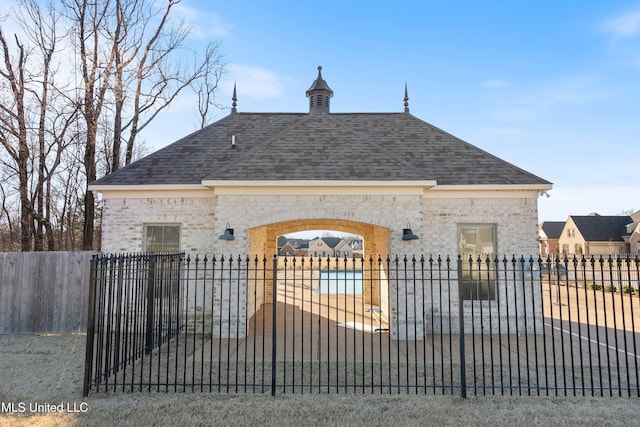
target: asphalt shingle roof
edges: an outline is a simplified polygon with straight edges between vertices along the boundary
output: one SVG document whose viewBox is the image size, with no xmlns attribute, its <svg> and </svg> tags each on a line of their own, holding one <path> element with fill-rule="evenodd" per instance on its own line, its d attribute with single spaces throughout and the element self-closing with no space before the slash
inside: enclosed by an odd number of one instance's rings
<svg viewBox="0 0 640 427">
<path fill-rule="evenodd" d="M 550 239 L 559 239 L 564 227 L 566 222 L 562 221 L 546 221 L 542 223 L 542 229 L 546 236 Z"/>
<path fill-rule="evenodd" d="M 407 113 L 327 113 L 318 111 L 311 113 L 234 113 L 148 156 L 94 182 L 100 185 L 191 184 L 200 184 L 204 179 L 216 180 L 436 180 L 439 185 L 508 184 L 549 184 L 549 182 L 488 153 L 445 132 Z M 231 147 L 232 135 L 235 135 L 236 148 Z"/>
<path fill-rule="evenodd" d="M 323 237 L 322 239 L 327 245 L 329 247 L 333 249 L 334 248 L 342 241 L 342 238 L 336 237 Z"/>
<path fill-rule="evenodd" d="M 634 222 L 630 216 L 609 216 L 592 215 L 588 216 L 570 216 L 580 233 L 586 241 L 599 241 L 603 242 L 612 241 L 623 241 L 622 236 L 627 235 L 626 224 Z"/>
</svg>

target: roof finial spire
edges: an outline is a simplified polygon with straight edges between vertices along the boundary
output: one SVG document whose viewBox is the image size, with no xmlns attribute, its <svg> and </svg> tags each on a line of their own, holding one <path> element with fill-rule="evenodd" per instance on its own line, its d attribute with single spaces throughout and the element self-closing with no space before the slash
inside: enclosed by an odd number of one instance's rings
<svg viewBox="0 0 640 427">
<path fill-rule="evenodd" d="M 233 113 L 237 113 L 237 105 L 236 86 L 236 82 L 234 82 L 234 85 L 232 99 L 232 107 L 231 112 Z"/>
<path fill-rule="evenodd" d="M 408 93 L 407 84 L 405 81 L 405 85 L 404 104 L 404 111 L 405 113 L 409 113 L 409 100 Z"/>
</svg>

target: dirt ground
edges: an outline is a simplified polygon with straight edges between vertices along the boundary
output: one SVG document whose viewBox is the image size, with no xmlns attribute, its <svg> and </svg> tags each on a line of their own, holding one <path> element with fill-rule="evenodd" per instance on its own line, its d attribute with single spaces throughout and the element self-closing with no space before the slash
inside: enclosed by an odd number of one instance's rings
<svg viewBox="0 0 640 427">
<path fill-rule="evenodd" d="M 496 396 L 471 397 L 466 399 L 451 396 L 415 395 L 300 395 L 234 395 L 199 393 L 117 393 L 92 393 L 86 398 L 82 398 L 85 335 L 0 335 L 0 426 L 64 426 L 175 425 L 276 426 L 413 426 L 436 425 L 450 426 L 463 425 L 512 426 L 516 425 L 591 426 L 637 425 L 640 409 L 639 398 L 528 397 Z"/>
</svg>

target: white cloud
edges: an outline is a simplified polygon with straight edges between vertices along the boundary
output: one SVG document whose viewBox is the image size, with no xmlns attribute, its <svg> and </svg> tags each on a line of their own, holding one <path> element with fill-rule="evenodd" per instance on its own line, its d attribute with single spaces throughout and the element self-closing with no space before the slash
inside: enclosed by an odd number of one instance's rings
<svg viewBox="0 0 640 427">
<path fill-rule="evenodd" d="M 497 127 L 495 128 L 485 128 L 479 129 L 479 132 L 490 135 L 503 136 L 513 136 L 525 134 L 522 129 L 512 128 L 501 128 Z"/>
<path fill-rule="evenodd" d="M 534 115 L 533 111 L 528 108 L 517 107 L 517 108 L 504 109 L 496 111 L 492 115 L 493 119 L 504 121 L 518 121 L 527 120 L 531 119 Z"/>
<path fill-rule="evenodd" d="M 503 88 L 509 86 L 509 84 L 507 81 L 495 79 L 491 79 L 493 80 L 488 80 L 483 82 L 483 86 L 489 88 L 495 88 L 493 89 Z"/>
<path fill-rule="evenodd" d="M 553 80 L 541 82 L 527 89 L 516 102 L 519 109 L 540 111 L 541 110 L 546 110 L 557 105 L 576 104 L 590 104 L 600 100 L 609 96 L 608 92 L 602 88 L 599 76 L 587 74 L 576 74 L 567 76 L 559 77 Z"/>
<path fill-rule="evenodd" d="M 551 113 L 558 108 L 564 108 L 568 105 L 589 105 L 608 97 L 609 93 L 600 85 L 599 77 L 591 75 L 572 75 L 545 82 L 535 85 L 513 98 L 510 105 L 505 105 L 502 109 L 497 109 L 490 115 L 493 119 L 501 121 L 527 121 L 539 116 Z"/>
<path fill-rule="evenodd" d="M 640 11 L 636 11 L 620 17 L 605 21 L 601 27 L 605 32 L 610 33 L 617 37 L 632 37 L 640 34 Z"/>
<path fill-rule="evenodd" d="M 175 6 L 175 12 L 177 17 L 184 20 L 186 24 L 190 26 L 192 30 L 191 35 L 198 38 L 206 38 L 215 37 L 217 38 L 230 37 L 233 25 L 226 22 L 217 14 L 187 6 L 183 3 L 180 3 Z"/>
<path fill-rule="evenodd" d="M 547 89 L 545 94 L 552 103 L 588 104 L 601 99 L 607 96 L 606 91 L 603 91 L 598 83 L 598 78 L 591 75 L 577 75 L 564 78 L 552 83 Z"/>
<path fill-rule="evenodd" d="M 227 68 L 227 76 L 231 81 L 226 84 L 232 86 L 234 80 L 237 84 L 237 91 L 238 97 L 245 95 L 252 98 L 263 99 L 279 97 L 283 95 L 287 83 L 293 79 L 261 67 L 257 67 L 241 64 L 229 64 Z"/>
</svg>

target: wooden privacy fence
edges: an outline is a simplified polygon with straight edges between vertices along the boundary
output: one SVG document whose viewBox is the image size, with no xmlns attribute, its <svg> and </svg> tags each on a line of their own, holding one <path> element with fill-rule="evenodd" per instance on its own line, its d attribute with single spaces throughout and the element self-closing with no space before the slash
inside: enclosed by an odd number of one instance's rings
<svg viewBox="0 0 640 427">
<path fill-rule="evenodd" d="M 86 331 L 86 319 L 91 252 L 31 252 L 29 253 L 0 253 L 0 333 L 65 333 Z"/>
</svg>

